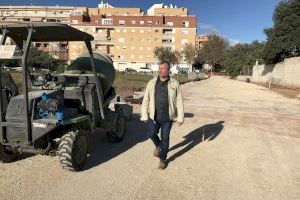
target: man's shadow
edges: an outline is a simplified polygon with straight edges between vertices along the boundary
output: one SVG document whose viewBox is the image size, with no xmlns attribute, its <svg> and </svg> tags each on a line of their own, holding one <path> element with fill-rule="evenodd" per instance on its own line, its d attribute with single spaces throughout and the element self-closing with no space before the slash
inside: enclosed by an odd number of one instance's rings
<svg viewBox="0 0 300 200">
<path fill-rule="evenodd" d="M 202 126 L 194 130 L 185 136 L 184 135 L 185 140 L 177 144 L 169 149 L 169 151 L 175 150 L 181 147 L 185 147 L 171 156 L 170 156 L 168 160 L 170 162 L 181 156 L 192 149 L 193 148 L 200 143 L 206 140 L 209 141 L 213 140 L 219 135 L 223 128 L 223 125 L 224 121 L 219 121 L 219 122 Z"/>
</svg>

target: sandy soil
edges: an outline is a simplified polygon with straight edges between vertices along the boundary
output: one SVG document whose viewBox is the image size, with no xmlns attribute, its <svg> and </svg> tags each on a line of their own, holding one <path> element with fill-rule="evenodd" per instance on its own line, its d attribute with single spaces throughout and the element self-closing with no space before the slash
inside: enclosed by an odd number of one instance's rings
<svg viewBox="0 0 300 200">
<path fill-rule="evenodd" d="M 290 99 L 270 91 L 263 87 L 219 77 L 213 77 L 207 80 L 183 85 L 185 104 L 186 119 L 184 125 L 179 127 L 175 124 L 172 130 L 168 168 L 164 171 L 157 169 L 158 161 L 152 154 L 154 147 L 146 135 L 147 126 L 138 120 L 139 104 L 134 107 L 136 114 L 133 120 L 128 123 L 127 137 L 121 144 L 109 144 L 103 132 L 99 131 L 91 136 L 91 146 L 86 168 L 81 172 L 72 172 L 64 171 L 60 168 L 57 157 L 43 156 L 30 156 L 8 164 L 0 164 L 0 199 L 116 199 L 217 199 L 224 200 L 241 199 L 258 200 L 262 199 L 279 200 L 300 199 L 300 100 Z"/>
</svg>

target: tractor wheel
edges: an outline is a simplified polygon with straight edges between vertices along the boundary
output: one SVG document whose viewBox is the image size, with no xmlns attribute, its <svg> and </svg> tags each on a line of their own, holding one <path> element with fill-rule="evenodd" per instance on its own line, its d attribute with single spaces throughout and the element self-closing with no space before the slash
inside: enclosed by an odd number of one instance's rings
<svg viewBox="0 0 300 200">
<path fill-rule="evenodd" d="M 17 159 L 17 153 L 12 150 L 9 149 L 2 145 L 1 144 L 0 151 L 0 159 L 1 159 L 3 163 L 8 163 L 13 161 Z"/>
<path fill-rule="evenodd" d="M 126 130 L 126 121 L 124 116 L 122 112 L 118 112 L 118 114 L 116 122 L 116 131 L 114 132 L 107 132 L 107 137 L 109 142 L 113 143 L 117 143 L 121 142 L 124 138 Z"/>
<path fill-rule="evenodd" d="M 79 130 L 76 130 L 68 132 L 61 137 L 61 139 L 60 143 L 58 147 L 58 154 L 60 162 L 62 168 L 68 170 L 77 171 L 81 170 L 84 166 L 86 161 L 88 150 L 88 139 L 87 135 Z"/>
</svg>

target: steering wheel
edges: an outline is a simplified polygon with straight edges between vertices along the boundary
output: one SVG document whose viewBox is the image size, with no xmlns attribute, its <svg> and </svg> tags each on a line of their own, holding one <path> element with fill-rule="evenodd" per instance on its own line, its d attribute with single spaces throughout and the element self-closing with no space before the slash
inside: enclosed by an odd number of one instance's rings
<svg viewBox="0 0 300 200">
<path fill-rule="evenodd" d="M 52 75 L 50 73 L 46 73 L 44 76 L 44 80 L 47 82 L 53 81 L 52 80 Z"/>
</svg>

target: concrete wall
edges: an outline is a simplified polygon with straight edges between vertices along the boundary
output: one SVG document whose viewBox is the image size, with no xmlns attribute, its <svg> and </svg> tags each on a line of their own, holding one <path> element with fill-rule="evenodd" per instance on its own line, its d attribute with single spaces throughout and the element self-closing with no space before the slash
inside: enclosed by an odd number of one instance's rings
<svg viewBox="0 0 300 200">
<path fill-rule="evenodd" d="M 288 58 L 283 61 L 285 62 L 281 62 L 274 65 L 257 65 L 253 66 L 252 81 L 252 82 L 261 83 L 267 83 L 272 80 L 272 84 L 274 84 L 289 87 L 293 87 L 300 88 L 300 57 L 294 57 L 292 58 Z"/>
</svg>

